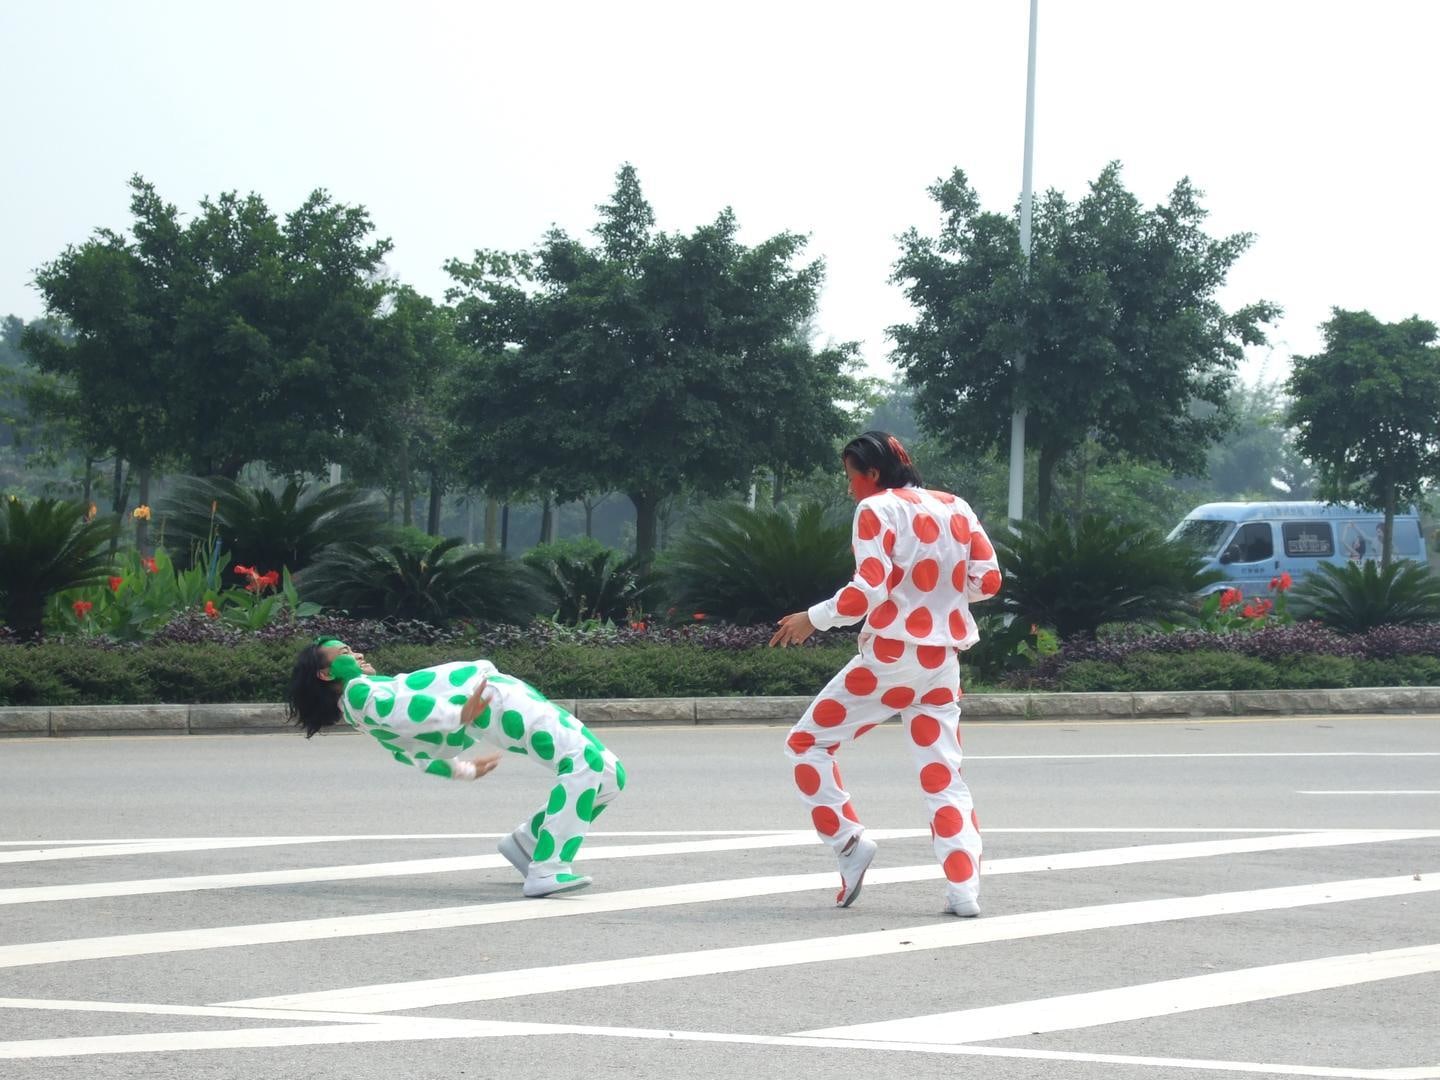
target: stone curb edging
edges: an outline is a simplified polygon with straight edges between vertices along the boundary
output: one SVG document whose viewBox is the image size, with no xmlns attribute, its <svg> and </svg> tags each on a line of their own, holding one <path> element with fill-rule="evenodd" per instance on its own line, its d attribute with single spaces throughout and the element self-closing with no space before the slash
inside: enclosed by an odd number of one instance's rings
<svg viewBox="0 0 1440 1080">
<path fill-rule="evenodd" d="M 1397 714 L 1440 713 L 1440 686 L 1319 690 L 1098 693 L 990 693 L 967 696 L 961 704 L 965 719 L 1023 721 L 1251 717 L 1294 715 Z M 217 734 L 293 730 L 285 720 L 283 707 L 275 704 L 228 704 L 0 707 L 0 736 L 80 736 L 102 734 Z M 716 698 L 596 699 L 556 701 L 589 725 L 624 723 L 688 724 L 743 723 L 791 723 L 798 719 L 812 699 L 805 697 L 726 697 Z"/>
</svg>

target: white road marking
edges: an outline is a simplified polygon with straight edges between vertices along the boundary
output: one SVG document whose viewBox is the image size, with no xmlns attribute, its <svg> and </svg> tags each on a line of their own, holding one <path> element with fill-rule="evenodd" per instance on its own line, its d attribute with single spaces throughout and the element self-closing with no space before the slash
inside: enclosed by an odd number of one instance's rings
<svg viewBox="0 0 1440 1080">
<path fill-rule="evenodd" d="M 1386 795 L 1416 795 L 1431 796 L 1440 795 L 1440 789 L 1428 790 L 1407 790 L 1390 789 L 1386 790 L 1338 790 L 1334 791 L 1300 790 L 1295 793 L 1311 795 L 1340 796 L 1359 795 L 1363 796 Z"/>
<path fill-rule="evenodd" d="M 793 940 L 758 945 L 641 956 L 600 961 L 272 996 L 218 1003 L 235 1007 L 316 1009 L 349 1012 L 396 1012 L 447 1005 L 787 966 L 917 952 L 976 944 L 1188 919 L 1396 896 L 1411 896 L 1440 890 L 1440 875 L 1364 879 L 1027 913 L 972 921 L 952 919 L 894 930 Z"/>
<path fill-rule="evenodd" d="M 498 839 L 508 833 L 467 833 L 463 834 L 401 835 L 360 835 L 281 837 L 186 838 L 98 841 L 51 841 L 53 847 L 0 853 L 0 863 L 32 862 L 112 856 L 157 854 L 199 851 L 354 842 L 411 841 L 423 840 Z M 685 830 L 591 833 L 592 840 L 603 836 L 640 838 L 665 837 L 767 835 L 791 835 L 798 830 L 736 830 Z M 0 843 L 7 846 L 25 843 L 43 844 L 47 842 L 8 841 Z"/>
<path fill-rule="evenodd" d="M 1095 759 L 1100 760 L 1152 759 L 1269 758 L 1370 758 L 1413 758 L 1440 757 L 1440 751 L 1422 752 L 1393 752 L 1328 751 L 1324 752 L 1187 752 L 1079 754 L 997 755 L 965 754 L 966 761 Z"/>
<path fill-rule="evenodd" d="M 796 1034 L 835 1038 L 849 1037 L 939 1043 L 974 1043 L 1112 1024 L 1209 1008 L 1221 1007 L 1440 971 L 1440 945 L 1430 945 L 1247 968 L 1109 989 L 889 1021 L 807 1031 Z"/>
<path fill-rule="evenodd" d="M 171 893 L 316 882 L 458 872 L 509 867 L 508 861 L 498 855 L 466 856 L 254 872 L 65 885 L 23 887 L 0 890 L 0 905 Z M 584 853 L 585 863 L 608 859 L 694 854 L 818 844 L 820 839 L 811 831 L 765 836 L 748 835 L 712 840 L 588 848 Z M 928 836 L 928 830 L 916 829 L 868 830 L 877 839 Z"/>
<path fill-rule="evenodd" d="M 232 947 L 333 939 L 503 923 L 719 901 L 834 888 L 834 872 L 746 878 L 575 896 L 562 903 L 518 901 L 200 929 L 97 937 L 0 946 L 0 968 Z M 1440 831 L 1402 830 L 1346 831 L 1125 847 L 990 860 L 984 865 L 987 876 L 1136 864 L 1238 854 L 1387 842 L 1440 836 Z M 866 879 L 869 886 L 940 879 L 941 871 L 934 863 L 872 870 Z"/>
<path fill-rule="evenodd" d="M 130 1053 L 162 1053 L 189 1050 L 207 1050 L 550 1035 L 600 1037 L 719 1044 L 933 1054 L 968 1057 L 1109 1064 L 1353 1080 L 1440 1080 L 1440 1066 L 1373 1069 L 1137 1056 L 931 1043 L 897 1042 L 595 1026 L 407 1017 L 403 1018 L 324 1013 L 303 1015 L 307 1019 L 329 1017 L 330 1026 L 153 1033 L 0 1042 L 0 1059 L 28 1059 Z M 28 1004 L 24 999 L 13 999 L 17 1008 L 55 1006 L 82 1008 L 93 1003 L 99 1011 L 153 1012 L 160 1015 L 208 1015 L 265 1018 L 260 1010 L 184 1009 L 168 1006 L 126 1006 L 113 1010 L 108 1003 L 73 1002 Z"/>
</svg>

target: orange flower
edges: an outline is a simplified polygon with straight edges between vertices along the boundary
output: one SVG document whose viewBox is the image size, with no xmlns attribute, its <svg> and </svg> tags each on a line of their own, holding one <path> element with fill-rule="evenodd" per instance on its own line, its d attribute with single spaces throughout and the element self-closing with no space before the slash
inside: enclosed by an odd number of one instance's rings
<svg viewBox="0 0 1440 1080">
<path fill-rule="evenodd" d="M 693 614 L 693 619 L 696 621 L 702 621 L 707 618 L 706 613 L 698 612 Z"/>
<path fill-rule="evenodd" d="M 1223 612 L 1236 605 L 1242 603 L 1243 599 L 1243 594 L 1240 589 L 1232 588 L 1228 588 L 1221 593 L 1219 604 L 1219 609 Z"/>
<path fill-rule="evenodd" d="M 630 628 L 633 630 L 642 632 L 647 629 L 647 624 L 643 621 L 635 621 L 630 623 Z"/>
<path fill-rule="evenodd" d="M 112 576 L 108 578 L 109 586 L 112 592 L 117 592 L 123 583 L 123 577 L 117 576 Z"/>
<path fill-rule="evenodd" d="M 72 603 L 72 608 L 77 618 L 83 620 L 94 606 L 92 602 L 81 600 L 77 600 Z"/>
<path fill-rule="evenodd" d="M 98 514 L 98 505 L 92 501 L 88 506 L 85 517 L 85 521 L 93 521 Z"/>
<path fill-rule="evenodd" d="M 207 600 L 204 606 L 204 612 L 207 617 L 214 618 L 218 618 L 220 613 L 213 601 Z"/>
<path fill-rule="evenodd" d="M 1291 588 L 1293 584 L 1293 580 L 1290 572 L 1284 572 L 1278 576 L 1271 579 L 1270 586 L 1271 591 L 1284 592 Z"/>
<path fill-rule="evenodd" d="M 148 521 L 152 518 L 150 506 L 142 504 L 136 507 L 132 512 L 132 517 L 138 521 Z"/>
<path fill-rule="evenodd" d="M 153 574 L 158 572 L 158 566 L 154 557 L 146 556 L 141 561 L 146 571 Z"/>
</svg>

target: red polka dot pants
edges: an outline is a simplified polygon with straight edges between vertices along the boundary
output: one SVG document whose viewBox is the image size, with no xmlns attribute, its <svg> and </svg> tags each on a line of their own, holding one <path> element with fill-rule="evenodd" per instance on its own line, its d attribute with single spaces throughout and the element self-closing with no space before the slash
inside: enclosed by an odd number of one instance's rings
<svg viewBox="0 0 1440 1080">
<path fill-rule="evenodd" d="M 795 781 L 820 836 L 838 852 L 864 829 L 844 787 L 835 757 L 841 746 L 863 735 L 893 715 L 900 714 L 929 812 L 935 852 L 949 882 L 961 893 L 977 894 L 982 845 L 971 794 L 961 775 L 962 756 L 958 704 L 959 667 L 954 648 L 920 646 L 862 634 L 859 655 L 832 679 L 788 735 L 787 752 L 793 764 Z"/>
</svg>

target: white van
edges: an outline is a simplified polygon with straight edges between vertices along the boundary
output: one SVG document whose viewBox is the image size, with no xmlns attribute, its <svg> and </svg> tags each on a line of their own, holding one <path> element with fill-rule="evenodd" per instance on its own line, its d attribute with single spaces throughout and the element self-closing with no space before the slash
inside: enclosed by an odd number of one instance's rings
<svg viewBox="0 0 1440 1080">
<path fill-rule="evenodd" d="M 1385 515 L 1349 506 L 1310 502 L 1269 502 L 1265 503 L 1212 503 L 1197 507 L 1171 532 L 1169 539 L 1189 541 L 1206 557 L 1206 568 L 1223 572 L 1226 579 L 1206 591 L 1236 587 L 1249 596 L 1265 595 L 1271 579 L 1287 571 L 1297 584 L 1321 562 L 1337 564 L 1381 559 Z M 1427 563 L 1423 531 L 1418 515 L 1412 508 L 1394 517 L 1393 559 Z"/>
</svg>

